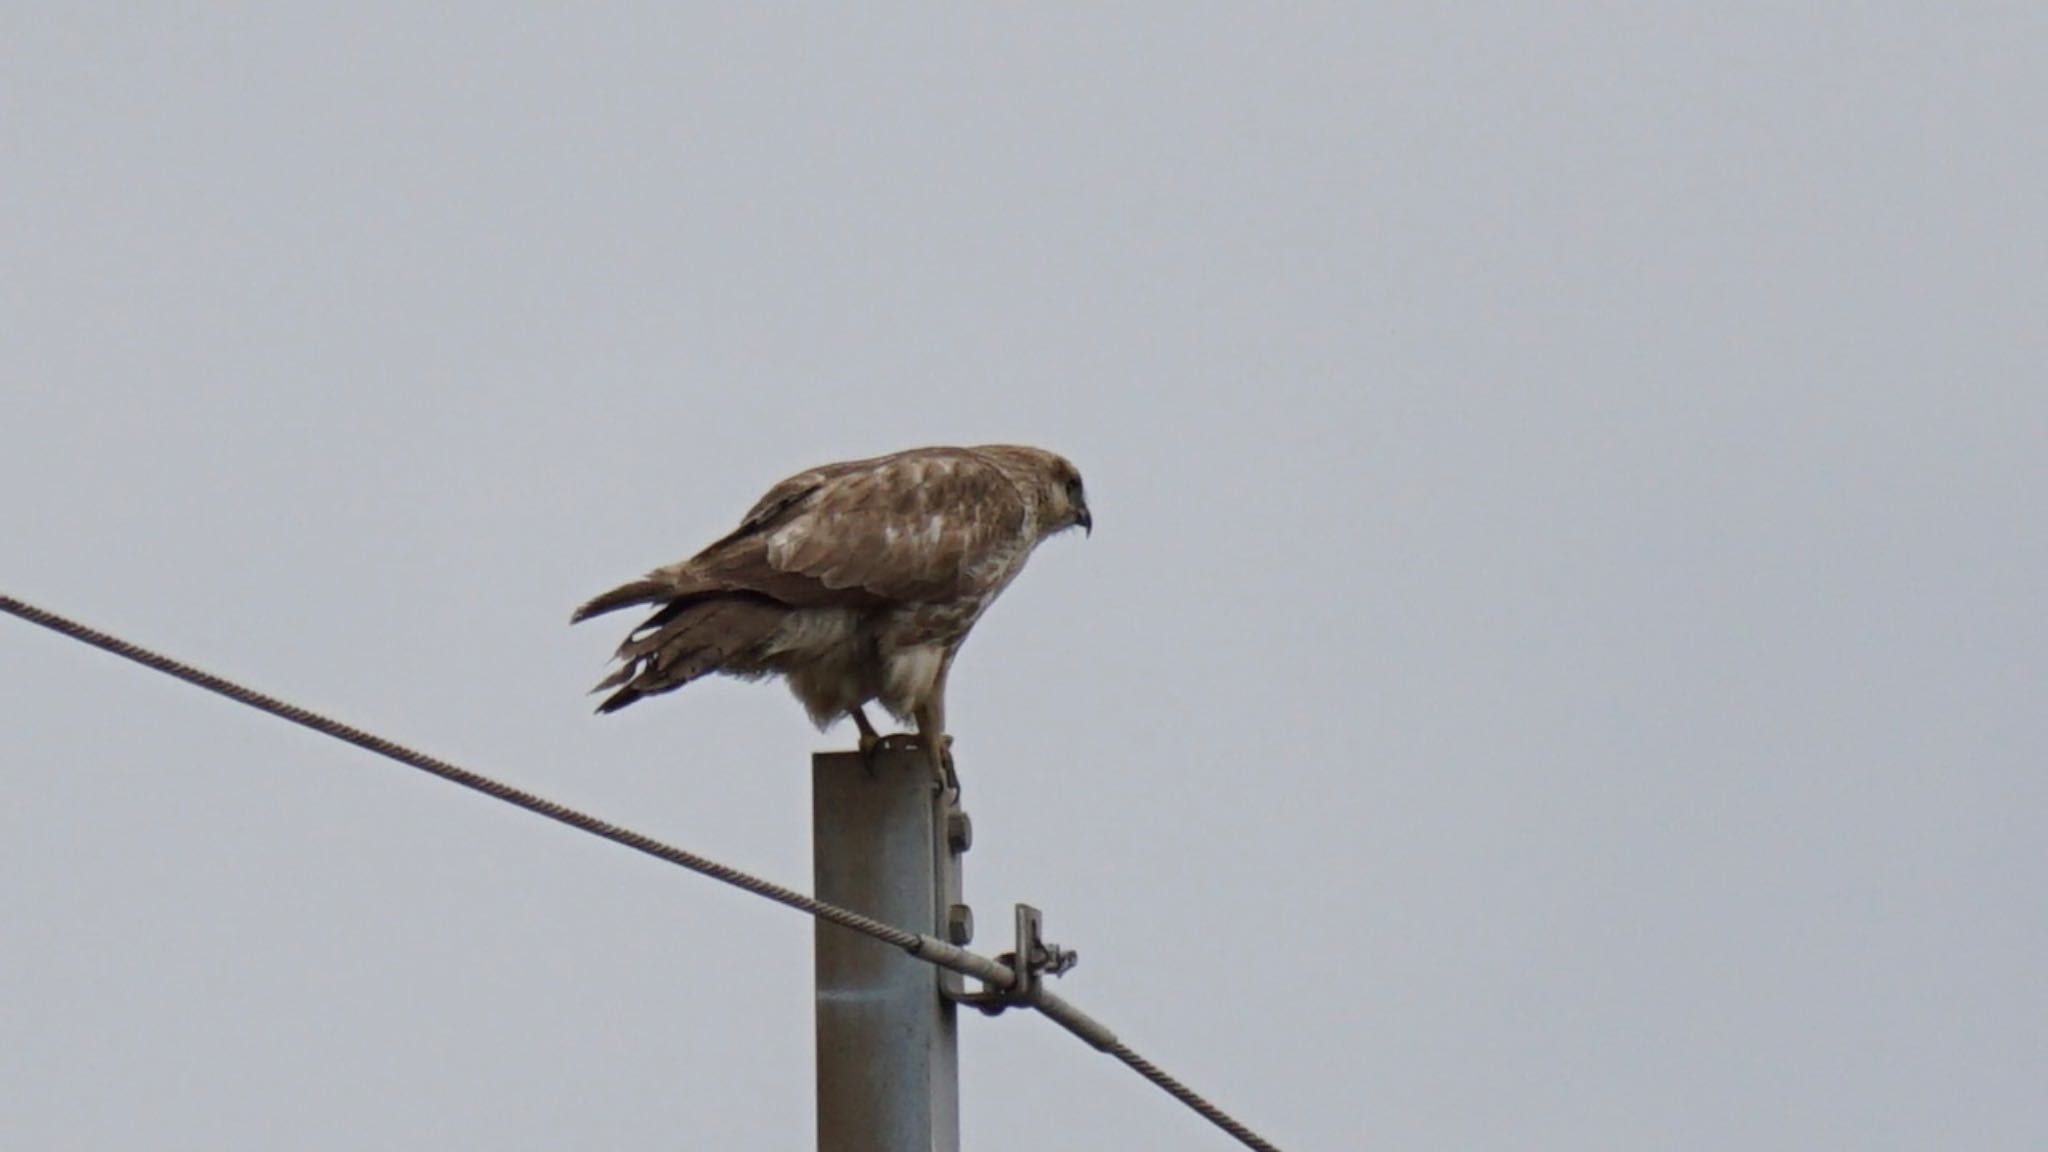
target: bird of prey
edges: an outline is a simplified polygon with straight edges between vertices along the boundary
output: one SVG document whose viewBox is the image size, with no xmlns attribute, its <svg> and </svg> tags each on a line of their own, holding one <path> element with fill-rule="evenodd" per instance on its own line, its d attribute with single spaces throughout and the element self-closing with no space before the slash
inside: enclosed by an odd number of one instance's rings
<svg viewBox="0 0 2048 1152">
<path fill-rule="evenodd" d="M 1080 473 L 1062 456 L 1030 446 L 990 445 L 969 448 L 930 447 L 813 468 L 772 486 L 733 531 L 690 558 L 603 593 L 576 609 L 571 623 L 634 605 L 655 606 L 615 652 L 619 667 L 592 691 L 613 690 L 597 708 L 603 714 L 714 673 L 749 679 L 781 675 L 821 730 L 843 715 L 854 719 L 864 753 L 883 742 L 863 709 L 875 701 L 900 721 L 916 723 L 918 735 L 889 737 L 924 749 L 940 782 L 956 788 L 945 725 L 945 689 L 950 666 L 969 631 L 1045 538 L 1075 526 L 1093 532 Z"/>
</svg>

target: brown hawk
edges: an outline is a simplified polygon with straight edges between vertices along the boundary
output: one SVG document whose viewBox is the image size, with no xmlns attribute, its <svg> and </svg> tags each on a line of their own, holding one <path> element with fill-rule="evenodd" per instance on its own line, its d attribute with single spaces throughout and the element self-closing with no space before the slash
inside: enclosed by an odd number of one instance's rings
<svg viewBox="0 0 2048 1152">
<path fill-rule="evenodd" d="M 606 713 L 714 673 L 749 679 L 781 675 L 821 730 L 843 714 L 855 720 L 864 752 L 881 741 L 862 707 L 871 700 L 918 729 L 916 740 L 946 783 L 953 784 L 945 725 L 945 687 L 951 664 L 973 624 L 1018 573 L 1041 540 L 1071 527 L 1093 531 L 1081 478 L 1071 463 L 1054 453 L 1026 446 L 993 445 L 968 448 L 932 447 L 818 467 L 777 483 L 750 509 L 737 529 L 686 560 L 597 596 L 576 610 L 571 623 L 633 605 L 657 605 L 616 650 L 619 667 L 593 690 L 615 689 L 597 708 Z"/>
</svg>

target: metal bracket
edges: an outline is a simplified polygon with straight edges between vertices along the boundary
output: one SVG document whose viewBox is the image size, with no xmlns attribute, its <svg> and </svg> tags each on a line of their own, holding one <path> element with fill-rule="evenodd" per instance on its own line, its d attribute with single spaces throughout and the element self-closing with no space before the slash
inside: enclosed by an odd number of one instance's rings
<svg viewBox="0 0 2048 1152">
<path fill-rule="evenodd" d="M 997 1015 L 1013 1005 L 1028 1002 L 1037 983 L 1045 976 L 1060 977 L 1079 963 L 1078 951 L 1045 942 L 1042 937 L 1042 913 L 1034 907 L 1021 903 L 1015 906 L 1016 950 L 998 955 L 996 960 L 1016 973 L 1016 983 L 1007 989 L 985 986 L 977 993 L 949 992 L 947 997 L 955 1002 L 972 1006 L 989 1015 Z"/>
<path fill-rule="evenodd" d="M 1017 976 L 1014 986 L 1002 989 L 983 984 L 978 992 L 966 992 L 966 978 L 956 972 L 940 969 L 938 984 L 940 995 L 951 1003 L 969 1005 L 991 1016 L 1032 999 L 1036 985 L 1044 976 L 1060 976 L 1078 964 L 1078 952 L 1043 941 L 1041 911 L 1020 903 L 1014 909 L 1015 949 L 995 958 Z M 957 793 L 942 793 L 934 799 L 943 843 L 936 845 L 938 876 L 936 906 L 945 911 L 938 927 L 947 942 L 963 948 L 974 938 L 974 917 L 971 907 L 962 901 L 962 859 L 973 843 L 973 825 L 966 812 L 959 808 Z"/>
</svg>

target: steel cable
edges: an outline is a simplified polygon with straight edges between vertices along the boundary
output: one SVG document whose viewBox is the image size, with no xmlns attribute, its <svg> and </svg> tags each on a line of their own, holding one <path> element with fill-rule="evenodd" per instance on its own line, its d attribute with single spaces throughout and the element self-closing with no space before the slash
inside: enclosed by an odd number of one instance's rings
<svg viewBox="0 0 2048 1152">
<path fill-rule="evenodd" d="M 197 668 L 1 593 L 0 611 L 248 706 L 528 811 L 887 943 L 927 962 L 972 976 L 993 988 L 1009 988 L 1016 980 L 1009 967 L 928 935 L 906 931 L 636 832 Z M 1263 1152 L 1279 1152 L 1274 1146 L 1118 1040 L 1113 1033 L 1052 993 L 1036 985 L 1025 1001 L 1096 1048 L 1107 1052 L 1245 1145 Z"/>
</svg>

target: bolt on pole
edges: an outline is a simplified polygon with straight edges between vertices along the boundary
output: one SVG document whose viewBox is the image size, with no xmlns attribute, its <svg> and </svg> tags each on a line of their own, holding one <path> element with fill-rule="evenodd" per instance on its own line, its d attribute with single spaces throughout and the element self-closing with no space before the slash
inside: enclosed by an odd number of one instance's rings
<svg viewBox="0 0 2048 1152">
<path fill-rule="evenodd" d="M 887 944 L 820 920 L 815 928 L 818 1149 L 830 1152 L 957 1152 L 959 1144 L 957 1010 L 940 989 L 950 974 Z M 864 758 L 860 753 L 819 753 L 812 758 L 814 889 L 816 897 L 911 931 L 932 934 L 961 945 L 959 853 L 965 849 L 964 816 L 934 789 L 929 762 L 920 750 L 888 747 Z"/>
</svg>

